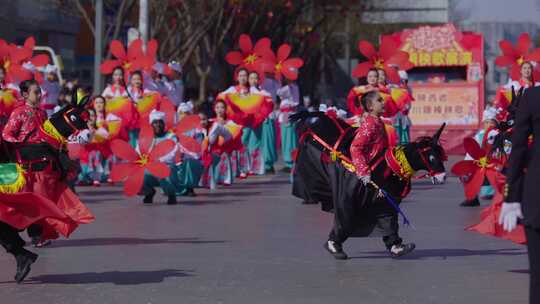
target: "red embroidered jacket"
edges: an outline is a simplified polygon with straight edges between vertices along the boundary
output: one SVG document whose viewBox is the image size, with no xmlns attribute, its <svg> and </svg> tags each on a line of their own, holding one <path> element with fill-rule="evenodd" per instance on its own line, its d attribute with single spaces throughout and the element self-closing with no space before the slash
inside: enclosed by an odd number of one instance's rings
<svg viewBox="0 0 540 304">
<path fill-rule="evenodd" d="M 372 115 L 366 115 L 356 132 L 356 134 L 351 144 L 350 150 L 352 161 L 356 169 L 356 173 L 358 177 L 370 175 L 370 162 L 373 161 L 376 156 L 381 154 L 388 146 L 388 139 L 385 130 L 384 124 L 381 119 Z"/>
<path fill-rule="evenodd" d="M 3 139 L 6 141 L 14 143 L 21 143 L 25 141 L 28 143 L 37 143 L 41 142 L 41 135 L 39 129 L 48 117 L 45 111 L 37 107 L 32 107 L 26 104 L 23 104 L 13 110 L 7 123 L 2 133 Z"/>
</svg>

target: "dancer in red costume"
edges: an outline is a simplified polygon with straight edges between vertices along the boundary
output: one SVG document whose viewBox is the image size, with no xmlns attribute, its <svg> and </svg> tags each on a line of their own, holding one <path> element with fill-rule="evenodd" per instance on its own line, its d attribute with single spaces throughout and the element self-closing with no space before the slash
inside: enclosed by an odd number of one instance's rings
<svg viewBox="0 0 540 304">
<path fill-rule="evenodd" d="M 19 230 L 29 229 L 34 242 L 40 242 L 57 237 L 61 234 L 67 237 L 81 224 L 93 222 L 94 217 L 67 186 L 66 179 L 73 171 L 73 167 L 67 155 L 67 137 L 77 131 L 87 128 L 85 105 L 89 98 L 83 99 L 78 105 L 75 97 L 73 104 L 56 113 L 50 119 L 45 120 L 43 111 L 38 108 L 41 90 L 37 82 L 30 80 L 22 83 L 20 87 L 25 103 L 14 110 L 3 133 L 5 141 L 4 146 L 11 160 L 17 162 L 0 164 L 2 173 L 0 184 L 0 244 L 17 259 L 16 281 L 21 282 L 29 272 L 31 264 L 36 260 L 37 256 L 23 248 L 25 243 L 18 234 Z"/>
<path fill-rule="evenodd" d="M 350 147 L 350 151 L 352 162 L 355 168 L 355 174 L 365 187 L 371 187 L 372 174 L 371 170 L 374 161 L 387 150 L 389 146 L 384 124 L 380 117 L 384 112 L 384 100 L 378 92 L 374 91 L 364 95 L 361 100 L 361 105 L 366 113 L 363 118 L 363 122 L 358 129 Z M 399 228 L 398 219 L 398 215 L 395 210 L 387 204 L 378 202 L 369 208 L 369 217 L 375 218 L 376 226 L 380 228 L 383 236 L 383 241 L 387 249 L 393 257 L 398 257 L 414 251 L 415 243 L 404 244 L 398 233 Z M 329 236 L 329 240 L 325 244 L 325 248 L 337 259 L 347 259 L 348 257 L 342 248 L 342 244 L 354 233 L 336 221 Z M 382 198 L 380 191 L 377 197 Z"/>
</svg>

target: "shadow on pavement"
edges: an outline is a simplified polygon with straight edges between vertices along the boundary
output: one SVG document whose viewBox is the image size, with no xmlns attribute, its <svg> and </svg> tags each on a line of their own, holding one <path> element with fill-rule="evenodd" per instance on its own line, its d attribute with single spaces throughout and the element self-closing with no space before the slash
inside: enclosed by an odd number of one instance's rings
<svg viewBox="0 0 540 304">
<path fill-rule="evenodd" d="M 108 203 L 118 201 L 124 201 L 124 199 L 122 198 L 92 198 L 84 197 L 86 198 L 82 198 L 83 203 L 88 204 L 97 204 Z"/>
<path fill-rule="evenodd" d="M 241 184 L 243 186 L 249 186 L 254 185 L 252 186 L 258 185 L 262 186 L 271 185 L 281 185 L 290 184 L 290 181 L 287 179 L 274 179 L 276 180 L 262 181 L 253 181 L 247 180 L 246 182 Z"/>
<path fill-rule="evenodd" d="M 178 277 L 184 277 L 193 276 L 192 271 L 188 271 L 169 269 L 164 270 L 152 271 L 114 271 L 97 273 L 93 272 L 51 275 L 39 275 L 26 280 L 23 284 L 86 284 L 109 283 L 117 285 L 134 285 L 163 282 L 165 278 Z"/>
<path fill-rule="evenodd" d="M 529 269 L 517 269 L 515 270 L 510 270 L 507 272 L 522 274 L 528 274 L 530 273 Z"/>
<path fill-rule="evenodd" d="M 201 240 L 197 237 L 181 238 L 152 239 L 136 238 L 116 238 L 94 238 L 84 239 L 62 240 L 55 241 L 47 248 L 70 247 L 104 246 L 127 245 L 142 245 L 165 244 L 214 244 L 225 243 L 228 241 L 220 240 Z"/>
<path fill-rule="evenodd" d="M 235 203 L 242 202 L 242 200 L 236 200 L 228 199 L 220 200 L 216 198 L 211 198 L 203 200 L 189 200 L 185 201 L 181 199 L 187 199 L 184 197 L 181 198 L 177 198 L 178 204 L 179 205 L 194 206 L 201 205 L 218 205 L 231 204 Z M 206 194 L 204 194 L 200 196 L 206 196 Z"/>
<path fill-rule="evenodd" d="M 82 189 L 78 188 L 77 190 L 77 194 L 81 196 L 109 196 L 107 195 L 119 196 L 117 195 L 123 196 L 123 192 L 121 188 L 117 190 L 105 190 L 99 189 L 101 190 L 87 191 L 89 190 L 83 191 Z"/>
<path fill-rule="evenodd" d="M 261 192 L 256 191 L 236 192 L 230 192 L 225 191 L 221 192 L 210 192 L 202 194 L 200 195 L 203 196 L 211 196 L 209 197 L 216 196 L 222 197 L 229 196 L 255 196 L 261 194 Z"/>
<path fill-rule="evenodd" d="M 493 255 L 508 256 L 526 255 L 526 251 L 522 249 L 512 248 L 507 249 L 485 250 L 454 249 L 417 249 L 408 255 L 398 259 L 403 260 L 418 260 L 428 258 L 438 258 L 445 259 L 449 257 L 483 256 Z M 366 252 L 367 256 L 359 256 L 351 257 L 351 259 L 389 259 L 391 255 L 386 251 L 377 251 L 375 252 Z"/>
</svg>

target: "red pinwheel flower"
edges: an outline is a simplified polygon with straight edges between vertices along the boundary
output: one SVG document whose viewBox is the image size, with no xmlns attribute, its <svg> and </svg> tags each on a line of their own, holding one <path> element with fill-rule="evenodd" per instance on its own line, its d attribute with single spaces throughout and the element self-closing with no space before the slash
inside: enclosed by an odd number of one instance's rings
<svg viewBox="0 0 540 304">
<path fill-rule="evenodd" d="M 110 50 L 112 54 L 116 59 L 112 59 L 106 60 L 101 64 L 100 70 L 102 74 L 111 74 L 116 67 L 122 67 L 125 73 L 125 79 L 127 80 L 130 73 L 137 70 L 141 69 L 145 60 L 145 55 L 142 49 L 143 41 L 140 39 L 135 39 L 128 47 L 127 52 L 121 42 L 117 40 L 113 40 L 110 45 Z"/>
<path fill-rule="evenodd" d="M 457 176 L 463 177 L 467 177 L 467 181 L 464 184 L 465 195 L 468 200 L 474 199 L 479 192 L 486 176 L 493 188 L 497 189 L 496 179 L 498 172 L 496 168 L 498 164 L 496 160 L 489 158 L 486 151 L 480 147 L 480 146 L 474 139 L 469 137 L 464 139 L 464 146 L 465 150 L 474 160 L 463 160 L 457 163 L 452 167 L 451 172 Z"/>
<path fill-rule="evenodd" d="M 159 178 L 165 178 L 169 176 L 170 170 L 166 164 L 159 162 L 160 158 L 173 150 L 175 143 L 171 140 L 166 140 L 159 143 L 150 150 L 150 146 L 152 142 L 152 136 L 144 136 L 140 135 L 139 144 L 140 153 L 135 150 L 130 144 L 125 141 L 120 139 L 116 139 L 111 142 L 111 149 L 116 156 L 128 162 L 126 163 L 118 163 L 113 165 L 111 172 L 111 179 L 115 182 L 120 182 L 125 180 L 124 187 L 124 193 L 129 196 L 136 195 L 142 188 L 144 178 L 144 174 L 146 170 L 151 174 Z"/>
<path fill-rule="evenodd" d="M 31 58 L 22 65 L 24 69 L 25 69 L 30 72 L 33 76 L 33 78 L 41 84 L 43 81 L 43 75 L 40 71 L 40 68 L 42 68 L 48 64 L 49 64 L 49 58 L 48 56 L 44 54 L 40 54 Z"/>
<path fill-rule="evenodd" d="M 157 62 L 156 58 L 157 58 L 158 43 L 157 40 L 153 39 L 149 41 L 148 42 L 146 46 L 146 52 L 144 52 L 142 57 L 140 59 L 141 66 L 145 71 L 150 72 L 153 70 L 153 65 Z"/>
<path fill-rule="evenodd" d="M 281 80 L 282 75 L 291 80 L 296 80 L 298 77 L 298 69 L 303 66 L 304 62 L 301 58 L 288 58 L 291 52 L 291 47 L 287 44 L 282 44 L 278 49 L 277 54 L 277 58 L 271 51 L 272 60 L 267 61 L 266 65 L 271 64 L 271 69 L 266 68 L 264 69 L 274 72 L 276 80 Z"/>
<path fill-rule="evenodd" d="M 498 43 L 502 51 L 503 55 L 496 57 L 495 64 L 502 67 L 510 67 L 510 75 L 513 80 L 520 80 L 520 68 L 523 63 L 529 61 L 540 61 L 540 48 L 536 48 L 529 52 L 532 44 L 530 37 L 528 33 L 523 33 L 519 36 L 515 48 L 509 40 L 502 40 Z M 537 79 L 540 77 L 540 72 L 538 69 L 534 69 L 534 78 Z"/>
<path fill-rule="evenodd" d="M 14 44 L 9 44 L 5 41 L 0 39 L 0 64 L 4 69 L 6 73 L 5 80 L 7 83 L 18 82 L 32 78 L 32 73 L 29 71 L 23 68 L 22 64 L 32 56 L 32 52 L 35 42 L 33 36 L 26 39 L 23 47 L 19 47 Z"/>
<path fill-rule="evenodd" d="M 256 71 L 260 73 L 264 72 L 263 61 L 272 59 L 271 43 L 270 39 L 266 37 L 262 38 L 256 42 L 255 46 L 253 46 L 251 38 L 249 35 L 243 34 L 239 36 L 239 46 L 241 51 L 232 51 L 226 54 L 225 60 L 232 65 L 243 67 L 251 71 Z"/>
<path fill-rule="evenodd" d="M 384 70 L 389 80 L 395 82 L 399 82 L 400 78 L 396 68 L 403 70 L 411 69 L 412 65 L 409 61 L 409 57 L 408 53 L 399 50 L 397 44 L 390 37 L 383 37 L 381 43 L 379 51 L 378 52 L 370 42 L 363 40 L 359 42 L 358 46 L 360 53 L 366 57 L 368 61 L 360 63 L 356 66 L 351 75 L 356 78 L 366 76 L 370 68 L 382 69 Z"/>
</svg>

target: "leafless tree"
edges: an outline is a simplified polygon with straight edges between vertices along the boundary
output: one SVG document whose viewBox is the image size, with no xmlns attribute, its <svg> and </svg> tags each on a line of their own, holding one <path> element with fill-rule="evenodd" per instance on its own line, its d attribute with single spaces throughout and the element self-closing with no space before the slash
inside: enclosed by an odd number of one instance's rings
<svg viewBox="0 0 540 304">
<path fill-rule="evenodd" d="M 108 22 L 104 22 L 105 25 L 103 38 L 107 39 L 103 45 L 107 46 L 111 41 L 119 38 L 121 31 L 129 21 L 131 15 L 136 7 L 137 0 L 104 0 L 104 6 L 105 10 L 114 12 L 114 18 Z M 56 0 L 57 4 L 62 11 L 67 14 L 78 15 L 84 20 L 86 25 L 91 31 L 95 39 L 96 31 L 94 22 L 95 10 L 95 1 L 89 0 Z M 110 51 L 107 50 L 106 57 L 110 57 Z"/>
</svg>

